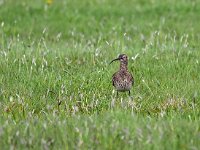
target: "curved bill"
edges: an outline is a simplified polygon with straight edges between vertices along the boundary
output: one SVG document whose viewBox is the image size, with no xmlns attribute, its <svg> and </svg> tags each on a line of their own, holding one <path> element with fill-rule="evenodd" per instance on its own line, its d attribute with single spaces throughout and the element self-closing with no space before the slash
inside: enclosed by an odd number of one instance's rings
<svg viewBox="0 0 200 150">
<path fill-rule="evenodd" d="M 110 64 L 115 61 L 120 59 L 118 58 L 114 59 L 108 64 Z"/>
</svg>

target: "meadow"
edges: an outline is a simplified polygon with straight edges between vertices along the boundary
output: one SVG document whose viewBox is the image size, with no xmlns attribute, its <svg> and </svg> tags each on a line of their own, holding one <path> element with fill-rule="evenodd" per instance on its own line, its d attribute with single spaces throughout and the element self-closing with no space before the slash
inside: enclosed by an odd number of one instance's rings
<svg viewBox="0 0 200 150">
<path fill-rule="evenodd" d="M 179 149 L 199 150 L 200 146 L 200 50 L 200 1 L 196 0 L 115 0 L 70 0 L 48 1 L 36 0 L 32 1 L 26 0 L 0 0 L 0 149 L 135 149 L 155 149 L 159 150 L 166 149 L 174 150 Z M 129 69 L 134 76 L 135 84 L 131 91 L 131 97 L 126 93 L 120 93 L 118 98 L 112 86 L 111 78 L 113 73 L 120 67 L 118 62 L 109 65 L 110 61 L 123 53 L 129 56 Z"/>
</svg>

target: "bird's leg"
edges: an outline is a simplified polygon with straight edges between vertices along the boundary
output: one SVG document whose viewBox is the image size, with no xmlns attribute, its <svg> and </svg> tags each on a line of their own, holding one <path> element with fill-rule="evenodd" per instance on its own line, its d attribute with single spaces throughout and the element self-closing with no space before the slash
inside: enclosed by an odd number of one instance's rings
<svg viewBox="0 0 200 150">
<path fill-rule="evenodd" d="M 133 96 L 131 96 L 131 94 L 130 90 L 128 91 L 129 97 L 132 101 L 133 100 Z"/>
<path fill-rule="evenodd" d="M 128 93 L 130 97 L 131 92 L 130 94 L 130 89 L 128 92 Z"/>
<path fill-rule="evenodd" d="M 118 96 L 118 90 L 117 92 L 117 98 Z"/>
</svg>

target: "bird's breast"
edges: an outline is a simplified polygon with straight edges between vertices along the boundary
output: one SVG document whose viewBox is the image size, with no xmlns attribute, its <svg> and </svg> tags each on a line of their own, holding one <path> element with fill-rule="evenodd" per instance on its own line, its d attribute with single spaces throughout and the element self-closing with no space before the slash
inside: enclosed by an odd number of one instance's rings
<svg viewBox="0 0 200 150">
<path fill-rule="evenodd" d="M 116 81 L 114 85 L 116 89 L 116 90 L 121 91 L 129 91 L 130 90 L 132 86 L 132 82 L 127 80 L 128 79 L 123 79 L 125 80 Z"/>
</svg>

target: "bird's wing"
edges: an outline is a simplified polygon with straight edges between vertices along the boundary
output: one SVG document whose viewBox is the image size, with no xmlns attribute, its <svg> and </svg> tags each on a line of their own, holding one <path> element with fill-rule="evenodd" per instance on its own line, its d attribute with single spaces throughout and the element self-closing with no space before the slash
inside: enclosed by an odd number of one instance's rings
<svg viewBox="0 0 200 150">
<path fill-rule="evenodd" d="M 116 77 L 116 73 L 114 73 L 112 77 L 112 81 L 113 87 L 115 85 Z"/>
<path fill-rule="evenodd" d="M 132 82 L 132 86 L 134 83 L 134 79 L 131 73 L 129 73 L 130 75 L 130 81 Z"/>
</svg>

